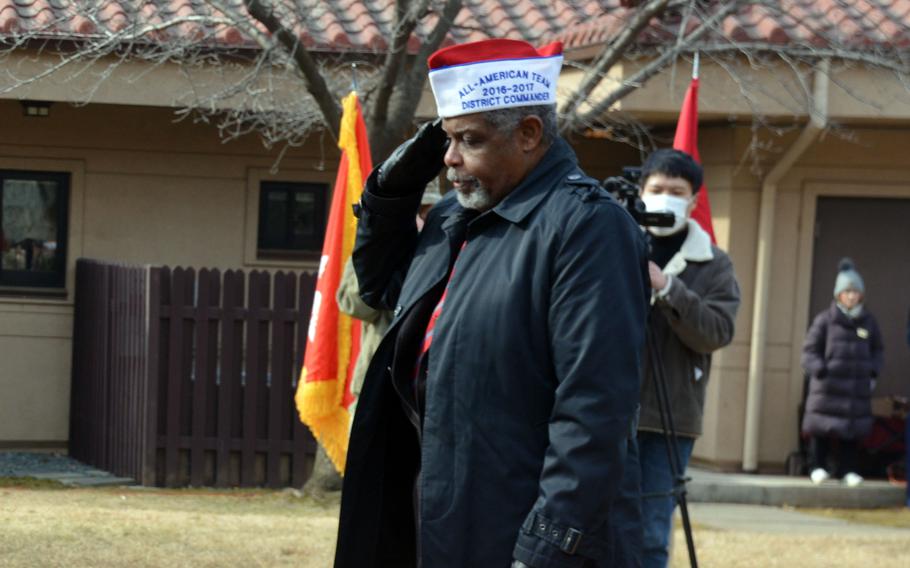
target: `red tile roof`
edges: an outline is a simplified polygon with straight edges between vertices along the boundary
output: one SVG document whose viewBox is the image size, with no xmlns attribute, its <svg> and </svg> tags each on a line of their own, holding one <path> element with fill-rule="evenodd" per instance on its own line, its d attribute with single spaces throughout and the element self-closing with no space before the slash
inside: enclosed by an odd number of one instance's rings
<svg viewBox="0 0 910 568">
<path fill-rule="evenodd" d="M 729 43 L 729 42 L 782 45 L 828 46 L 873 47 L 887 49 L 910 46 L 910 0 L 777 0 L 747 3 L 721 23 L 721 33 L 707 36 L 704 43 Z M 615 35 L 622 26 L 627 11 L 620 9 L 606 11 L 598 17 L 572 27 L 558 35 L 567 48 L 580 48 L 603 43 Z M 681 15 L 666 15 L 663 23 L 655 22 L 639 40 L 639 45 L 657 44 L 675 40 Z M 686 20 L 688 30 L 694 29 L 700 22 L 696 17 Z"/>
<path fill-rule="evenodd" d="M 730 40 L 745 42 L 817 45 L 832 42 L 881 47 L 905 47 L 910 45 L 910 0 L 778 0 L 763 7 L 759 2 L 748 4 L 722 22 L 723 38 L 716 36 L 706 41 Z M 629 11 L 620 5 L 635 4 L 634 0 L 466 0 L 446 43 L 462 42 L 493 37 L 521 38 L 538 43 L 555 38 L 562 39 L 568 48 L 601 44 L 620 30 Z M 99 0 L 94 2 L 50 0 L 0 0 L 0 35 L 28 31 L 50 36 L 74 39 L 95 33 L 99 28 L 119 31 L 137 23 L 159 24 L 181 16 L 247 17 L 241 0 L 222 0 L 226 13 L 215 12 L 203 0 Z M 386 48 L 394 26 L 393 0 L 281 0 L 284 22 L 296 21 L 295 30 L 309 48 L 336 51 L 380 51 Z M 255 46 L 250 38 L 228 23 L 202 28 L 200 23 L 188 22 L 156 32 L 158 37 L 203 38 L 217 46 L 232 47 Z M 642 45 L 661 43 L 675 36 L 672 31 L 673 17 L 663 23 L 657 22 L 639 39 Z M 436 15 L 423 20 L 409 46 L 412 51 L 436 22 Z M 97 6 L 91 16 L 74 14 L 72 5 Z M 440 11 L 445 0 L 433 0 L 431 8 Z"/>
<path fill-rule="evenodd" d="M 183 16 L 247 17 L 242 0 L 221 0 L 226 7 L 223 13 L 215 12 L 200 0 L 145 0 L 135 9 L 136 1 L 64 2 L 57 0 L 0 0 L 0 35 L 26 31 L 54 37 L 73 39 L 92 34 L 100 28 L 111 30 L 125 29 L 137 22 L 144 24 L 157 24 Z M 616 4 L 614 0 L 466 0 L 446 43 L 463 42 L 496 37 L 523 39 L 535 42 L 562 32 L 571 24 L 590 19 L 602 13 L 602 5 Z M 394 0 L 285 0 L 279 3 L 285 22 L 298 22 L 294 29 L 309 48 L 337 51 L 373 51 L 385 49 L 394 29 Z M 224 24 L 204 30 L 209 42 L 226 47 L 256 46 L 252 41 L 235 27 Z M 431 15 L 422 22 L 409 46 L 413 51 L 437 22 L 437 16 Z M 199 25 L 188 22 L 178 27 L 168 28 L 167 33 L 183 37 L 201 37 Z M 100 6 L 90 18 L 75 13 L 72 4 Z M 445 0 L 433 0 L 430 8 L 441 11 Z"/>
</svg>

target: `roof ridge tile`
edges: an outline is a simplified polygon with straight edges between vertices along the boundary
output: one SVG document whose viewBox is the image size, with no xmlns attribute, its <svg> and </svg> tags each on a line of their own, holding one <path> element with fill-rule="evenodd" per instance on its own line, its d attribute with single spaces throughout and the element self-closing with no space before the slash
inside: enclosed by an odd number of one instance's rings
<svg viewBox="0 0 910 568">
<path fill-rule="evenodd" d="M 910 44 L 910 0 L 784 0 L 775 3 L 753 4 L 726 18 L 720 28 L 730 39 L 777 44 L 806 42 L 816 46 L 838 42 L 892 49 Z M 516 37 L 533 42 L 561 40 L 570 48 L 609 42 L 633 11 L 622 7 L 620 0 L 466 0 L 443 44 L 495 37 Z M 202 0 L 147 0 L 140 2 L 121 0 L 97 0 L 93 2 L 69 0 L 0 0 L 0 34 L 17 36 L 27 32 L 77 38 L 106 29 L 115 32 L 146 22 L 159 22 L 190 15 L 221 14 Z M 328 49 L 377 51 L 385 48 L 394 26 L 393 0 L 280 0 L 275 4 L 307 46 Z M 187 22 L 155 35 L 160 40 L 175 39 L 208 41 L 218 45 L 233 46 L 254 43 L 236 26 L 212 26 Z M 665 41 L 673 22 L 665 21 L 653 24 L 639 39 L 645 45 Z M 408 40 L 408 49 L 414 52 L 439 20 L 432 17 L 422 22 Z M 226 0 L 226 10 L 244 11 L 242 0 Z M 431 10 L 441 10 L 442 0 L 431 2 Z M 717 41 L 717 34 L 705 41 Z"/>
</svg>

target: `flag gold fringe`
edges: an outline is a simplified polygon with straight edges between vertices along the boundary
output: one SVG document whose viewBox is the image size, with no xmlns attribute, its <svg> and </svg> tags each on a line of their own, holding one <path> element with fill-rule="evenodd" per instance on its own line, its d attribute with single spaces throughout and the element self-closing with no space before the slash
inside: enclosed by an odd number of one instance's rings
<svg viewBox="0 0 910 568">
<path fill-rule="evenodd" d="M 335 378 L 307 382 L 307 368 L 302 369 L 295 400 L 300 418 L 310 429 L 340 474 L 344 475 L 351 417 L 349 411 L 343 404 L 351 362 L 352 340 L 351 336 L 353 323 L 351 317 L 339 312 L 337 334 L 337 365 Z M 343 266 L 351 255 L 354 244 L 357 221 L 350 205 L 359 202 L 363 183 L 357 135 L 358 102 L 356 93 L 352 92 L 342 100 L 343 109 L 338 145 L 345 156 L 347 165 L 345 194 L 347 205 L 343 210 L 343 228 L 339 266 Z"/>
<path fill-rule="evenodd" d="M 339 381 L 328 381 L 306 382 L 306 368 L 301 373 L 299 384 L 295 397 L 295 401 L 300 419 L 308 425 L 315 438 L 324 449 L 338 472 L 343 476 L 345 467 L 350 423 L 350 413 L 340 404 Z M 340 389 L 343 395 L 344 383 L 342 379 Z"/>
</svg>

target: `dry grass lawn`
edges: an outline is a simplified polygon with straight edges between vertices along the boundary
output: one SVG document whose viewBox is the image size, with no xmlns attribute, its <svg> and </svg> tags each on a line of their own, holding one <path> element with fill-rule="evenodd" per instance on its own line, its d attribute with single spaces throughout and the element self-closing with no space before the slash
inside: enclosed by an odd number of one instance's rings
<svg viewBox="0 0 910 568">
<path fill-rule="evenodd" d="M 287 492 L 123 489 L 54 489 L 38 483 L 27 488 L 0 485 L 0 567 L 214 567 L 275 567 L 326 568 L 331 567 L 337 523 L 338 500 L 319 501 Z M 810 568 L 861 568 L 881 566 L 910 566 L 910 538 L 861 535 L 847 537 L 818 535 L 768 534 L 720 530 L 697 525 L 695 535 L 700 564 L 703 568 L 758 568 L 781 567 Z M 884 511 L 810 511 L 870 524 L 907 527 L 910 512 L 903 510 Z M 672 567 L 688 567 L 684 536 L 677 528 Z"/>
<path fill-rule="evenodd" d="M 766 534 L 700 529 L 695 534 L 695 545 L 698 558 L 698 565 L 707 568 L 717 566 L 725 568 L 862 568 L 910 566 L 910 540 L 891 538 L 853 537 L 810 535 L 793 536 L 777 534 Z M 683 568 L 690 565 L 682 530 L 678 528 L 673 553 L 673 568 Z"/>
<path fill-rule="evenodd" d="M 868 533 L 848 536 L 832 536 L 812 534 L 760 533 L 724 530 L 696 525 L 694 535 L 699 566 L 706 568 L 720 567 L 727 568 L 864 568 L 910 566 L 910 533 L 906 536 L 875 536 Z M 910 528 L 910 510 L 901 508 L 866 510 L 834 509 L 798 509 L 802 513 L 832 517 L 863 524 L 897 528 Z M 683 530 L 678 522 L 675 531 L 671 568 L 685 568 L 690 565 Z"/>
<path fill-rule="evenodd" d="M 910 528 L 910 508 L 901 507 L 889 509 L 820 509 L 799 509 L 800 512 L 817 515 L 836 518 L 852 522 L 898 528 Z"/>
<path fill-rule="evenodd" d="M 701 529 L 695 533 L 696 550 L 700 567 L 747 568 L 868 568 L 910 566 L 910 539 L 888 538 L 877 538 L 865 536 L 848 537 L 836 536 L 768 534 Z M 671 568 L 684 568 L 689 566 L 689 562 L 683 532 L 677 528 Z"/>
<path fill-rule="evenodd" d="M 3 487 L 0 494 L 0 567 L 122 567 L 166 566 L 171 567 L 290 566 L 306 568 L 324 568 L 331 566 L 337 525 L 338 501 L 320 502 L 286 492 L 246 491 L 176 491 L 129 489 L 70 489 L 64 490 L 26 489 Z"/>
</svg>

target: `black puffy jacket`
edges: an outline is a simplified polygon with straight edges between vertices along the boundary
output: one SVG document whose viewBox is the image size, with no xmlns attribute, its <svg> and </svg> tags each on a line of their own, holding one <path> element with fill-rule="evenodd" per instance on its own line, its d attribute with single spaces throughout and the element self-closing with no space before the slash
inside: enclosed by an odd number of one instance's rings
<svg viewBox="0 0 910 568">
<path fill-rule="evenodd" d="M 851 319 L 833 303 L 828 309 L 818 314 L 807 333 L 803 349 L 802 364 L 810 379 L 802 430 L 816 436 L 834 436 L 844 439 L 862 439 L 870 432 L 873 421 L 871 407 L 871 381 L 880 373 L 883 361 L 883 344 L 878 325 L 872 314 L 865 310 L 855 319 Z"/>
</svg>

